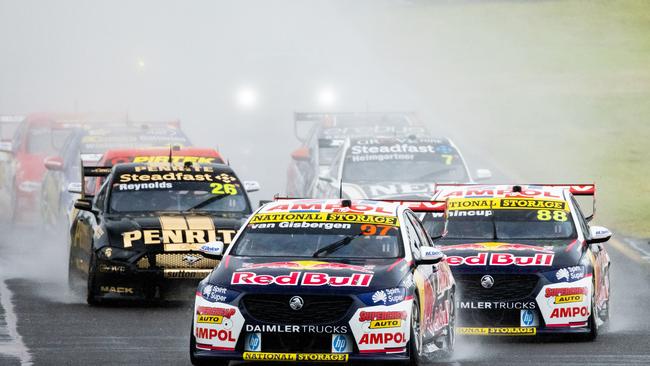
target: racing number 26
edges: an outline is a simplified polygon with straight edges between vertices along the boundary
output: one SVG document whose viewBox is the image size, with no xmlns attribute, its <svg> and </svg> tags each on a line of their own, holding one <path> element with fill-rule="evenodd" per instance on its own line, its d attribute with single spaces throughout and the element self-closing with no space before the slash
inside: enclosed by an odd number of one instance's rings
<svg viewBox="0 0 650 366">
<path fill-rule="evenodd" d="M 552 210 L 538 210 L 537 213 L 537 219 L 540 221 L 550 221 L 551 219 L 555 221 L 559 221 L 562 222 L 567 221 L 567 216 L 566 212 L 558 210 L 550 211 Z"/>
<path fill-rule="evenodd" d="M 210 186 L 212 189 L 211 193 L 217 195 L 236 195 L 237 193 L 237 189 L 235 185 L 231 184 L 211 183 Z"/>
</svg>

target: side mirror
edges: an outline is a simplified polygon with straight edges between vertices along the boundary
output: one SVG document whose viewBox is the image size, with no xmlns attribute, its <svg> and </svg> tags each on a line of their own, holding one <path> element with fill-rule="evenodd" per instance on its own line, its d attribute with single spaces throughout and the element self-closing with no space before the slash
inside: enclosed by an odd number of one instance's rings
<svg viewBox="0 0 650 366">
<path fill-rule="evenodd" d="M 441 251 L 433 247 L 420 247 L 420 258 L 417 262 L 417 264 L 430 265 L 436 264 L 442 261 L 444 257 L 444 253 Z"/>
<path fill-rule="evenodd" d="M 329 183 L 333 184 L 334 182 L 335 184 L 335 179 L 333 177 L 329 176 L 322 176 L 322 175 L 318 177 L 318 180 Z"/>
<path fill-rule="evenodd" d="M 71 183 L 68 185 L 67 190 L 69 193 L 76 194 L 82 194 L 82 188 L 81 183 L 77 182 L 73 183 Z"/>
<path fill-rule="evenodd" d="M 591 244 L 602 243 L 606 242 L 613 236 L 612 232 L 608 229 L 604 227 L 598 226 L 591 226 L 590 229 L 590 237 L 587 241 L 587 244 Z"/>
<path fill-rule="evenodd" d="M 11 141 L 0 141 L 0 152 L 13 153 L 13 146 Z"/>
<path fill-rule="evenodd" d="M 75 201 L 74 206 L 76 208 L 83 211 L 92 211 L 92 201 L 86 198 L 82 198 Z"/>
<path fill-rule="evenodd" d="M 293 159 L 297 161 L 307 161 L 311 158 L 309 148 L 305 147 L 300 147 L 292 152 L 291 155 L 292 159 Z"/>
<path fill-rule="evenodd" d="M 212 241 L 214 242 L 209 242 L 202 245 L 199 249 L 199 251 L 209 258 L 220 259 L 222 258 L 224 249 L 224 243 L 221 241 Z"/>
<path fill-rule="evenodd" d="M 46 169 L 54 171 L 62 171 L 64 167 L 64 163 L 62 158 L 58 157 L 48 157 L 44 159 L 44 164 L 46 168 Z"/>
<path fill-rule="evenodd" d="M 477 169 L 475 175 L 475 180 L 479 181 L 486 180 L 492 178 L 492 172 L 488 169 Z"/>
<path fill-rule="evenodd" d="M 259 182 L 255 181 L 245 181 L 243 182 L 245 191 L 250 193 L 251 192 L 255 192 L 260 190 L 261 188 Z"/>
</svg>

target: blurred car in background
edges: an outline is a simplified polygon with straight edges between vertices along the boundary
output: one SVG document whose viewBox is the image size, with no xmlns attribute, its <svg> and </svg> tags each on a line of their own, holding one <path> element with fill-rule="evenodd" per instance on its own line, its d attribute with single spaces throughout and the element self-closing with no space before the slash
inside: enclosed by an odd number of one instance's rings
<svg viewBox="0 0 650 366">
<path fill-rule="evenodd" d="M 198 281 L 211 272 L 218 262 L 203 255 L 201 249 L 210 242 L 219 241 L 229 244 L 242 224 L 252 212 L 246 189 L 247 184 L 241 181 L 229 166 L 221 164 L 173 163 L 124 163 L 111 167 L 84 167 L 82 182 L 87 176 L 107 177 L 95 197 L 85 194 L 82 183 L 82 197 L 74 203 L 80 211 L 73 221 L 70 231 L 69 281 L 72 289 L 83 289 L 88 303 L 92 305 L 107 300 L 149 300 L 190 298 Z"/>
<path fill-rule="evenodd" d="M 42 222 L 46 227 L 67 230 L 74 214 L 72 208 L 77 196 L 69 192 L 70 183 L 78 184 L 81 173 L 81 164 L 90 165 L 102 164 L 107 161 L 106 155 L 107 149 L 114 149 L 156 147 L 162 147 L 149 153 L 142 152 L 142 158 L 131 153 L 139 154 L 140 150 L 112 152 L 111 161 L 115 161 L 119 156 L 126 162 L 130 162 L 131 158 L 137 157 L 141 159 L 146 156 L 149 160 L 156 159 L 161 155 L 169 159 L 171 147 L 191 146 L 190 141 L 180 128 L 180 124 L 176 122 L 128 122 L 127 124 L 121 123 L 86 126 L 75 130 L 65 143 L 60 155 L 47 157 L 44 161 L 47 171 L 43 179 L 41 194 L 41 208 Z M 217 159 L 217 163 L 223 162 L 218 152 L 208 150 L 207 155 L 210 159 Z"/>
<path fill-rule="evenodd" d="M 12 140 L 16 131 L 25 118 L 23 115 L 0 115 L 0 222 L 9 222 L 13 217 L 14 196 L 13 181 L 14 174 Z"/>
<path fill-rule="evenodd" d="M 419 135 L 426 134 L 427 130 L 418 120 L 413 112 L 369 112 L 365 113 L 294 113 L 294 131 L 297 138 L 303 144 L 291 154 L 291 161 L 287 171 L 287 183 L 286 192 L 289 197 L 312 197 L 314 187 L 317 183 L 318 177 L 327 176 L 333 160 L 348 138 L 365 136 L 388 137 Z"/>
<path fill-rule="evenodd" d="M 402 137 L 388 137 L 382 138 L 368 137 L 347 139 L 332 160 L 332 164 L 325 175 L 319 176 L 313 186 L 312 196 L 322 198 L 331 197 L 383 199 L 427 199 L 433 196 L 436 184 L 445 183 L 466 183 L 474 180 L 465 161 L 460 152 L 450 139 L 434 137 L 413 135 Z M 491 178 L 491 172 L 486 169 L 479 169 L 474 177 L 478 180 Z"/>
</svg>

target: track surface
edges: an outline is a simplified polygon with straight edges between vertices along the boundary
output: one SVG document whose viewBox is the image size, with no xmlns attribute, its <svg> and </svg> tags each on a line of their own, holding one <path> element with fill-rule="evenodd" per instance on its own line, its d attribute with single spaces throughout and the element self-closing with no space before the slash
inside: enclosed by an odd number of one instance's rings
<svg viewBox="0 0 650 366">
<path fill-rule="evenodd" d="M 65 285 L 63 268 L 54 264 L 64 259 L 59 246 L 40 251 L 35 248 L 45 245 L 43 236 L 23 233 L 20 241 L 3 240 L 0 244 L 0 272 L 3 276 L 0 296 L 0 365 L 34 364 L 39 365 L 122 365 L 126 364 L 151 365 L 188 365 L 188 336 L 192 303 L 174 303 L 151 307 L 109 307 L 91 308 L 78 298 L 68 293 Z M 609 246 L 612 263 L 613 314 L 610 328 L 593 343 L 571 342 L 536 342 L 524 341 L 460 339 L 452 364 L 468 365 L 515 364 L 573 365 L 578 364 L 650 364 L 650 315 L 646 306 L 650 301 L 650 265 L 642 259 L 631 260 L 628 256 L 636 253 L 632 247 L 621 241 L 615 241 Z"/>
</svg>

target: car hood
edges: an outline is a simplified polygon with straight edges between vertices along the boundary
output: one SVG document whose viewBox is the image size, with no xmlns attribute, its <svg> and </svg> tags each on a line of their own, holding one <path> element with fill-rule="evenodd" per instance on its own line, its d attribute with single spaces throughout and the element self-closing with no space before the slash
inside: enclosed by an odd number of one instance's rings
<svg viewBox="0 0 650 366">
<path fill-rule="evenodd" d="M 171 214 L 167 213 L 155 214 L 148 213 L 140 215 L 112 215 L 105 218 L 103 226 L 107 233 L 111 246 L 141 251 L 197 251 L 203 243 L 218 240 L 228 245 L 245 220 L 241 218 L 227 218 L 201 214 Z"/>
<path fill-rule="evenodd" d="M 343 191 L 349 198 L 365 198 L 406 200 L 429 200 L 435 193 L 435 183 L 415 183 L 393 182 L 365 182 L 363 183 L 343 183 Z"/>
<path fill-rule="evenodd" d="M 515 272 L 520 273 L 543 272 L 570 266 L 575 266 L 581 259 L 581 244 L 574 239 L 564 240 L 519 241 L 515 242 L 501 241 L 461 243 L 446 240 L 437 243 L 447 257 L 447 261 L 454 272 L 460 273 L 483 272 L 488 271 L 492 273 L 510 273 Z"/>
<path fill-rule="evenodd" d="M 285 292 L 290 289 L 295 291 L 326 294 L 330 293 L 339 294 L 344 293 L 357 294 L 389 288 L 397 287 L 408 272 L 408 265 L 394 265 L 404 261 L 397 259 L 348 260 L 326 260 L 321 258 L 312 260 L 304 258 L 291 259 L 268 257 L 251 257 L 227 256 L 220 264 L 210 277 L 210 283 L 231 288 L 238 291 L 249 291 L 270 293 L 277 292 Z"/>
</svg>

